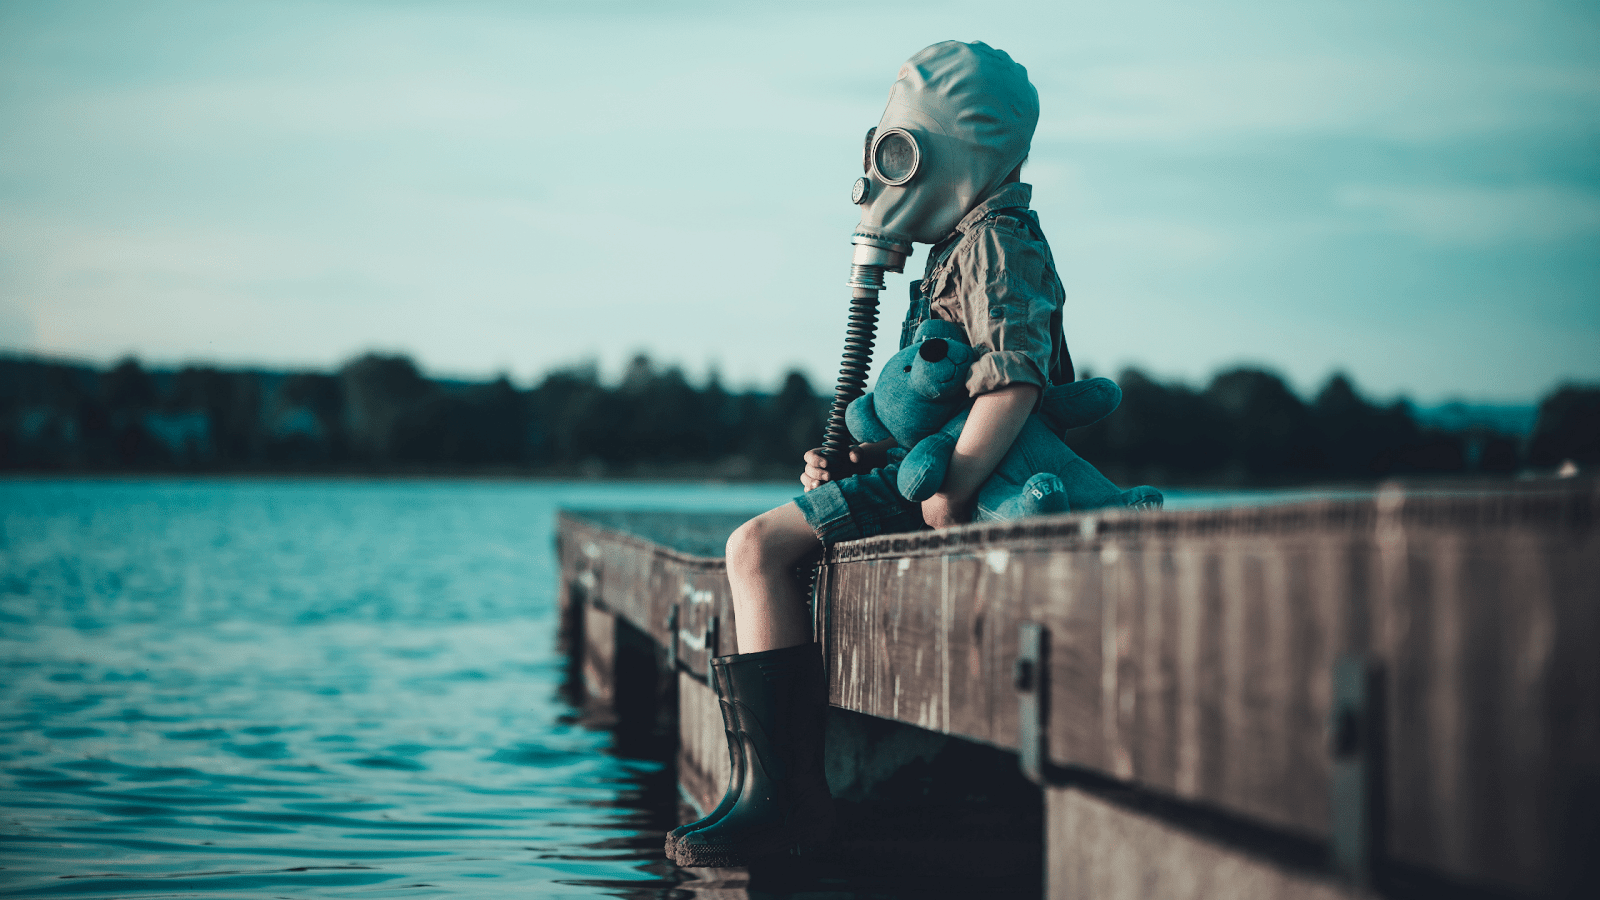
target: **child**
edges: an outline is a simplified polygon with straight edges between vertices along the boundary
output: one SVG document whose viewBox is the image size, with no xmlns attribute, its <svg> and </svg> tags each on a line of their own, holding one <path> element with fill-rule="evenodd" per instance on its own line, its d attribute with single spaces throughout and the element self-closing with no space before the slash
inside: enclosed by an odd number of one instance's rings
<svg viewBox="0 0 1600 900">
<path fill-rule="evenodd" d="M 815 449 L 805 455 L 804 495 L 743 525 L 728 539 L 727 563 L 735 610 L 738 654 L 712 661 L 722 704 L 732 766 L 727 796 L 709 816 L 675 830 L 667 838 L 668 856 L 685 866 L 739 866 L 763 855 L 827 839 L 833 805 L 823 773 L 823 730 L 827 685 L 802 589 L 792 569 L 822 545 L 880 534 L 968 522 L 977 490 L 1009 449 L 1046 385 L 1074 380 L 1060 325 L 1064 293 L 1020 175 L 1038 118 L 1038 99 L 1023 67 L 983 43 L 944 42 L 921 51 L 902 66 L 880 125 L 868 135 L 865 169 L 855 194 L 864 211 L 856 234 L 907 246 L 911 241 L 931 244 L 925 277 L 914 286 L 901 346 L 930 316 L 956 323 L 979 354 L 966 385 L 974 400 L 941 490 L 920 505 L 903 499 L 897 489 L 892 441 L 855 446 L 846 467 L 828 461 Z"/>
</svg>

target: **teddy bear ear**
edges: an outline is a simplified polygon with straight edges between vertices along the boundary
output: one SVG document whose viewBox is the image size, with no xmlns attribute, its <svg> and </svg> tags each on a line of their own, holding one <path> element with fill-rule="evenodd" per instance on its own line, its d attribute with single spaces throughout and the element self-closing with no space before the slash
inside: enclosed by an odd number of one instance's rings
<svg viewBox="0 0 1600 900">
<path fill-rule="evenodd" d="M 868 392 L 857 398 L 849 404 L 846 410 L 846 425 L 851 435 L 859 442 L 868 443 L 890 439 L 892 435 L 876 413 L 873 392 Z"/>
<path fill-rule="evenodd" d="M 958 326 L 953 323 L 938 319 L 929 319 L 920 326 L 916 334 L 915 340 L 920 342 L 929 339 L 938 338 L 965 345 L 968 343 L 964 331 Z"/>
</svg>

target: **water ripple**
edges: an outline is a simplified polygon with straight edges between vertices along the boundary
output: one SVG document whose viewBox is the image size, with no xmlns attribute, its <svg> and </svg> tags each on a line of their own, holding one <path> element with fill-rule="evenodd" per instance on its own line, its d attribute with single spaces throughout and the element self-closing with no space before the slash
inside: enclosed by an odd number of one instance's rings
<svg viewBox="0 0 1600 900">
<path fill-rule="evenodd" d="M 659 845 L 675 800 L 670 775 L 659 762 L 618 757 L 608 733 L 584 727 L 559 690 L 564 666 L 554 650 L 552 519 L 557 503 L 634 505 L 651 496 L 664 505 L 731 504 L 703 487 L 331 482 L 0 481 L 0 855 L 0 894 L 10 897 L 230 897 L 250 895 L 666 896 L 685 878 L 660 859 Z"/>
</svg>

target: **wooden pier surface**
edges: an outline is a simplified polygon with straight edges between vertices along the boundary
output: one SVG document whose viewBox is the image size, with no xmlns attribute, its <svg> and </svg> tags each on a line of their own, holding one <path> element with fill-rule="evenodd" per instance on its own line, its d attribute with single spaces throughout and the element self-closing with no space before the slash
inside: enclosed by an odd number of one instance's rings
<svg viewBox="0 0 1600 900">
<path fill-rule="evenodd" d="M 822 561 L 814 601 L 834 706 L 1042 758 L 1037 770 L 1057 832 L 1046 836 L 1049 894 L 1080 897 L 1082 879 L 1114 862 L 1061 844 L 1070 825 L 1102 814 L 1070 789 L 1086 778 L 1339 854 L 1358 840 L 1384 864 L 1445 884 L 1512 896 L 1562 896 L 1592 876 L 1600 786 L 1600 534 L 1595 481 L 1471 491 L 1381 489 L 1370 497 L 1212 510 L 1080 514 L 893 536 L 835 545 Z M 566 511 L 559 526 L 562 581 L 567 602 L 626 621 L 653 641 L 686 681 L 703 680 L 709 657 L 733 652 L 733 612 L 719 549 L 728 532 L 746 517 Z M 1128 860 L 1139 873 L 1102 872 L 1094 896 L 1208 896 L 1177 885 L 1147 894 L 1159 851 Z M 1334 678 L 1340 659 L 1370 695 L 1351 717 Z M 1300 896 L 1339 882 L 1315 873 L 1311 881 L 1250 896 Z M 1146 887 L 1117 894 L 1117 881 L 1138 876 Z"/>
</svg>

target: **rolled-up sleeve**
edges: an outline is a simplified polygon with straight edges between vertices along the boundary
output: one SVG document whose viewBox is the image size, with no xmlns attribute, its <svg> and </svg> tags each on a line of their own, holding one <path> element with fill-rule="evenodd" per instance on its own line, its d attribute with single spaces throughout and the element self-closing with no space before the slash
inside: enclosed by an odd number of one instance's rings
<svg viewBox="0 0 1600 900">
<path fill-rule="evenodd" d="M 966 383 L 970 395 L 975 397 L 1018 382 L 1045 387 L 1052 354 L 1051 321 L 1061 302 L 1057 281 L 1049 265 L 1044 247 L 1022 226 L 1003 218 L 984 223 L 954 258 L 955 277 L 933 304 L 936 316 L 961 323 L 974 347 L 982 354 L 973 364 Z"/>
</svg>

